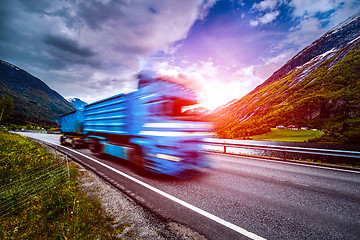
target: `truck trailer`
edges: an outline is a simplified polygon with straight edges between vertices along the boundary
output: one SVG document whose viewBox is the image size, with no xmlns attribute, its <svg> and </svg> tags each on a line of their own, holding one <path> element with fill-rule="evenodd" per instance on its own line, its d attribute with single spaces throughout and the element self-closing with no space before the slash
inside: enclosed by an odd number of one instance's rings
<svg viewBox="0 0 360 240">
<path fill-rule="evenodd" d="M 60 122 L 60 130 L 63 134 L 60 138 L 60 144 L 70 143 L 74 147 L 87 143 L 90 150 L 97 155 L 107 154 L 130 161 L 139 168 L 163 174 L 170 175 L 181 178 L 197 170 L 210 166 L 210 162 L 202 153 L 203 138 L 213 135 L 212 123 L 200 121 L 198 117 L 185 114 L 184 109 L 197 103 L 195 95 L 190 89 L 181 84 L 169 81 L 146 74 L 139 74 L 138 90 L 127 94 L 120 94 L 86 105 L 83 111 L 75 111 L 62 115 Z"/>
<path fill-rule="evenodd" d="M 79 111 L 72 111 L 68 113 L 62 115 L 60 119 L 60 131 L 63 135 L 60 138 L 60 144 L 62 145 L 69 144 L 74 148 L 76 148 L 81 145 L 85 145 L 89 143 L 89 139 L 85 136 L 83 130 L 84 113 L 85 112 L 77 110 Z"/>
</svg>

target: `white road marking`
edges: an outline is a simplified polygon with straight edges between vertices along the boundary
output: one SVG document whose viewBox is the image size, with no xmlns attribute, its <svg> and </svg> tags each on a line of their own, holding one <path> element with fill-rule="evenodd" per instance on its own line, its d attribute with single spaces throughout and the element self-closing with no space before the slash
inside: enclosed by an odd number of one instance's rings
<svg viewBox="0 0 360 240">
<path fill-rule="evenodd" d="M 74 150 L 70 148 L 62 146 L 61 145 L 52 143 L 57 146 L 60 146 L 74 152 L 95 162 L 98 164 L 103 166 L 129 179 L 167 198 L 181 205 L 202 215 L 216 222 L 237 232 L 251 239 L 256 240 L 265 240 L 265 238 L 259 236 L 246 230 L 227 221 L 216 216 L 201 209 L 190 204 L 171 195 L 165 192 L 135 178 L 114 168 L 107 165 L 82 153 Z"/>
</svg>

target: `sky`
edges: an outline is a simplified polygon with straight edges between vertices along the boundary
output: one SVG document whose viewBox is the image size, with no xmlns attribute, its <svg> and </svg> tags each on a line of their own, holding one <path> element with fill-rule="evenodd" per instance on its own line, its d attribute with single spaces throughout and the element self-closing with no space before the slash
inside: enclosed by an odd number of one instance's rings
<svg viewBox="0 0 360 240">
<path fill-rule="evenodd" d="M 168 76 L 187 85 L 195 91 L 201 106 L 209 109 L 213 109 L 234 99 L 239 99 L 262 83 L 284 64 L 305 47 L 310 44 L 336 25 L 360 11 L 360 0 L 267 0 L 261 1 L 231 0 L 75 0 L 0 0 L 0 59 L 20 67 L 43 81 L 50 87 L 66 98 L 78 98 L 89 103 L 121 93 L 127 93 L 137 89 L 137 74 L 143 70 L 153 70 L 159 76 Z"/>
</svg>

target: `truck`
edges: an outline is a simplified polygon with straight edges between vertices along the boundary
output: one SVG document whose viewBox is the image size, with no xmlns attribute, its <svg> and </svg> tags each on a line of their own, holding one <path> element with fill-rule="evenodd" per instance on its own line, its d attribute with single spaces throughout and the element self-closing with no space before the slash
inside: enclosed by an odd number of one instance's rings
<svg viewBox="0 0 360 240">
<path fill-rule="evenodd" d="M 210 165 L 210 161 L 204 155 L 202 151 L 203 138 L 213 136 L 212 123 L 201 121 L 198 116 L 188 115 L 185 110 L 190 106 L 197 104 L 195 93 L 184 85 L 146 73 L 139 73 L 138 78 L 138 90 L 127 94 L 120 94 L 86 105 L 83 111 L 75 111 L 62 115 L 60 121 L 60 130 L 63 135 L 59 138 L 61 144 L 69 143 L 73 147 L 86 144 L 94 154 L 100 156 L 106 154 L 130 161 L 139 169 L 143 169 L 154 172 L 182 178 Z"/>
<path fill-rule="evenodd" d="M 89 139 L 84 135 L 83 128 L 84 112 L 80 110 L 76 110 L 78 111 L 72 111 L 62 115 L 59 122 L 60 122 L 60 131 L 62 134 L 60 137 L 60 143 L 61 145 L 70 144 L 73 148 L 77 148 L 81 145 L 86 145 L 89 143 Z"/>
</svg>

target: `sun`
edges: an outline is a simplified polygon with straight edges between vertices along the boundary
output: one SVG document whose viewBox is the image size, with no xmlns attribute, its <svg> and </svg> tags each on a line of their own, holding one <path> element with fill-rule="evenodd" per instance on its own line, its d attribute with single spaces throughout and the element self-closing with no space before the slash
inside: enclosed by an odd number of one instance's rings
<svg viewBox="0 0 360 240">
<path fill-rule="evenodd" d="M 222 105 L 226 104 L 235 99 L 239 99 L 243 94 L 244 96 L 244 91 L 236 84 L 231 83 L 227 84 L 219 83 L 214 82 L 212 83 L 209 82 L 198 94 L 198 99 L 199 105 L 200 105 L 205 108 L 211 110 L 213 110 Z"/>
</svg>

